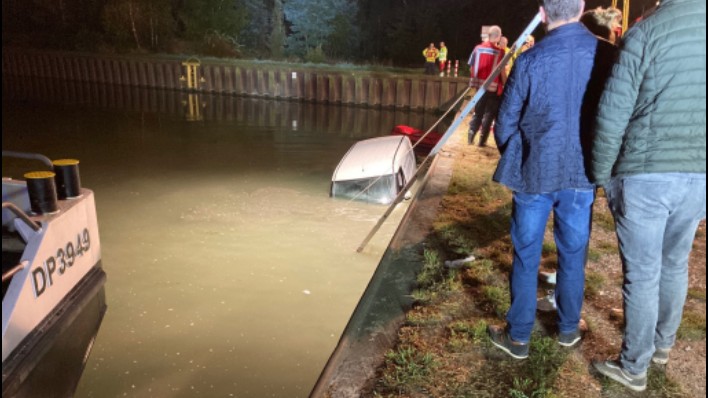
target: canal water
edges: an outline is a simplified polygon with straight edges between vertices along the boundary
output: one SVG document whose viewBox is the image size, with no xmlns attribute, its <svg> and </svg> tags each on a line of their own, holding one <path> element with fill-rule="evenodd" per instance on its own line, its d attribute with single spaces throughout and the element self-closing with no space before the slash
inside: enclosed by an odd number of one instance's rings
<svg viewBox="0 0 708 398">
<path fill-rule="evenodd" d="M 377 265 L 406 207 L 402 205 L 361 255 L 354 251 L 385 210 L 382 206 L 329 198 L 328 193 L 332 171 L 350 146 L 361 139 L 388 134 L 396 123 L 426 128 L 436 120 L 432 115 L 275 101 L 67 83 L 32 81 L 3 85 L 2 149 L 41 153 L 53 159 L 79 158 L 82 185 L 95 191 L 104 268 L 108 276 L 106 290 L 108 309 L 75 397 L 306 397 L 315 383 Z M 26 165 L 16 169 L 3 162 L 3 176 L 21 177 Z"/>
</svg>

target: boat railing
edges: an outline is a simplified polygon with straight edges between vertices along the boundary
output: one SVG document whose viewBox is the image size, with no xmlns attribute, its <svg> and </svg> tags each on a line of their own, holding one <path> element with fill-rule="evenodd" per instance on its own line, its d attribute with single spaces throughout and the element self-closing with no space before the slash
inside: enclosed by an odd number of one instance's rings
<svg viewBox="0 0 708 398">
<path fill-rule="evenodd" d="M 49 168 L 53 168 L 53 164 L 51 160 L 47 157 L 43 155 L 39 154 L 22 152 L 13 151 L 9 151 L 3 150 L 2 153 L 2 157 L 10 157 L 17 158 L 34 160 L 38 160 L 46 164 Z"/>
<path fill-rule="evenodd" d="M 2 208 L 10 210 L 14 214 L 29 226 L 32 230 L 36 232 L 41 230 L 41 225 L 30 218 L 23 210 L 18 207 L 13 203 L 9 202 L 2 202 Z"/>
<path fill-rule="evenodd" d="M 26 267 L 27 263 L 23 261 L 23 263 L 18 264 L 12 268 L 7 271 L 3 272 L 2 277 L 2 283 L 4 283 L 9 280 L 16 274 L 21 271 Z"/>
<path fill-rule="evenodd" d="M 41 230 L 41 225 L 33 220 L 21 209 L 14 204 L 10 202 L 2 202 L 2 208 L 10 211 L 25 223 L 31 229 L 36 232 Z M 2 282 L 3 284 L 11 279 L 16 274 L 24 269 L 27 264 L 24 262 L 18 264 L 7 270 L 3 270 L 2 277 Z M 4 294 L 4 288 L 3 290 L 3 296 Z M 5 268 L 5 265 L 2 266 Z"/>
</svg>

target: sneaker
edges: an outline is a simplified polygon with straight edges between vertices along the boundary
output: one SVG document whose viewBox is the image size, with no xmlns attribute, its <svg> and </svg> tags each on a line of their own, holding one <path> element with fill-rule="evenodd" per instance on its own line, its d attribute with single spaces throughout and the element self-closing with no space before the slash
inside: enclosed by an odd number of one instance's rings
<svg viewBox="0 0 708 398">
<path fill-rule="evenodd" d="M 665 365 L 667 364 L 669 360 L 669 356 L 671 349 L 672 348 L 668 348 L 664 349 L 657 348 L 654 353 L 651 359 L 653 363 L 661 365 Z"/>
<path fill-rule="evenodd" d="M 514 342 L 508 334 L 506 330 L 498 327 L 490 326 L 488 330 L 492 343 L 506 353 L 516 359 L 526 359 L 529 354 L 529 344 Z"/>
<path fill-rule="evenodd" d="M 602 362 L 594 362 L 593 365 L 596 370 L 603 375 L 621 384 L 634 391 L 640 392 L 645 390 L 647 386 L 647 379 L 646 372 L 639 375 L 633 375 L 622 368 L 618 362 L 614 361 L 604 361 Z"/>
<path fill-rule="evenodd" d="M 542 298 L 537 300 L 537 310 L 544 312 L 549 312 L 556 311 L 557 309 L 555 298 L 555 290 L 548 290 L 547 295 Z"/>
<path fill-rule="evenodd" d="M 541 271 L 540 273 L 539 271 L 539 276 L 540 280 L 548 284 L 555 285 L 556 285 L 557 277 L 557 273 L 555 272 L 547 272 Z"/>
<path fill-rule="evenodd" d="M 567 333 L 559 333 L 558 339 L 558 343 L 562 346 L 567 347 L 571 347 L 577 344 L 581 339 L 581 333 L 579 329 L 576 329 L 575 331 Z"/>
</svg>

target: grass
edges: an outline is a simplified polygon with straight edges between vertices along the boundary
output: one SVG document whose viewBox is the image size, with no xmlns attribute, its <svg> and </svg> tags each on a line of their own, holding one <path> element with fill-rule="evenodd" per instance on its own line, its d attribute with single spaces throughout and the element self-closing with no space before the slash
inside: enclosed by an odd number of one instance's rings
<svg viewBox="0 0 708 398">
<path fill-rule="evenodd" d="M 508 289 L 496 286 L 484 286 L 481 291 L 482 296 L 481 299 L 487 310 L 502 320 L 510 307 L 510 293 Z"/>
<path fill-rule="evenodd" d="M 399 347 L 398 349 L 389 351 L 386 355 L 386 365 L 391 371 L 386 373 L 383 379 L 383 383 L 387 388 L 400 391 L 410 391 L 411 388 L 421 384 L 429 376 L 436 365 L 435 359 L 433 355 L 429 353 L 422 352 L 414 347 Z"/>
<path fill-rule="evenodd" d="M 464 272 L 463 280 L 468 284 L 474 286 L 491 284 L 496 280 L 498 271 L 495 270 L 494 263 L 488 259 L 481 259 L 483 260 L 478 260 L 471 263 Z"/>
<path fill-rule="evenodd" d="M 600 241 L 596 246 L 594 250 L 598 252 L 598 254 L 602 255 L 613 254 L 618 254 L 618 247 L 616 241 L 606 242 L 608 241 Z"/>
<path fill-rule="evenodd" d="M 666 372 L 655 367 L 650 367 L 647 382 L 647 387 L 649 391 L 663 398 L 685 398 L 686 394 L 682 390 L 678 384 L 669 378 L 666 374 Z"/>
<path fill-rule="evenodd" d="M 615 224 L 614 219 L 612 215 L 609 211 L 596 211 L 593 215 L 593 220 L 594 224 L 606 231 L 614 233 L 615 229 Z"/>
<path fill-rule="evenodd" d="M 677 338 L 681 340 L 696 341 L 706 339 L 706 318 L 705 313 L 701 313 L 696 311 L 685 310 L 683 316 L 680 326 L 677 333 Z"/>
<path fill-rule="evenodd" d="M 423 255 L 424 260 L 423 263 L 423 267 L 421 271 L 417 276 L 417 280 L 419 287 L 424 288 L 431 287 L 442 280 L 444 273 L 442 262 L 438 252 L 434 250 L 425 249 Z"/>
<path fill-rule="evenodd" d="M 583 396 L 603 384 L 605 389 L 593 396 L 612 397 L 682 397 L 679 386 L 662 373 L 650 373 L 650 395 L 627 395 L 627 388 L 594 377 L 588 371 L 590 356 L 609 352 L 605 322 L 593 322 L 593 317 L 585 317 L 593 343 L 580 350 L 563 349 L 542 327 L 532 336 L 529 359 L 522 361 L 512 360 L 491 344 L 487 331 L 489 324 L 501 325 L 510 305 L 508 279 L 512 257 L 512 248 L 509 236 L 509 219 L 511 215 L 511 193 L 488 180 L 496 160 L 487 153 L 476 152 L 455 162 L 453 180 L 443 201 L 431 234 L 423 245 L 428 249 L 419 257 L 423 264 L 418 289 L 412 294 L 418 305 L 408 314 L 406 325 L 399 332 L 399 344 L 385 357 L 385 365 L 379 369 L 375 391 L 366 396 L 407 397 L 476 397 L 550 398 Z M 705 339 L 705 315 L 687 311 L 679 334 L 680 338 Z M 603 256 L 618 254 L 616 239 L 595 237 L 588 255 L 589 261 L 602 261 Z M 599 301 L 599 292 L 607 285 L 616 283 L 600 273 L 588 271 L 586 275 L 586 299 Z M 594 227 L 606 229 L 614 235 L 614 221 L 608 210 L 603 207 L 594 211 Z M 447 269 L 443 262 L 472 255 L 478 259 L 457 270 Z M 556 246 L 552 241 L 543 244 L 543 266 L 547 267 L 556 255 Z M 705 291 L 693 290 L 688 296 L 705 301 Z"/>
<path fill-rule="evenodd" d="M 438 313 L 430 313 L 415 311 L 411 311 L 406 314 L 406 324 L 411 326 L 426 327 L 434 326 L 440 324 L 442 321 L 442 314 Z"/>
<path fill-rule="evenodd" d="M 448 327 L 452 336 L 456 336 L 461 335 L 468 339 L 473 343 L 478 344 L 482 343 L 488 340 L 487 330 L 488 324 L 485 320 L 481 320 L 474 323 L 467 321 L 456 321 L 449 325 Z"/>
<path fill-rule="evenodd" d="M 586 272 L 585 289 L 585 297 L 589 299 L 597 297 L 599 293 L 602 289 L 606 281 L 604 276 L 598 273 L 594 272 Z"/>
<path fill-rule="evenodd" d="M 431 302 L 435 299 L 437 295 L 433 292 L 427 289 L 415 289 L 411 295 L 415 303 L 419 305 L 423 305 L 427 304 Z"/>
<path fill-rule="evenodd" d="M 433 227 L 437 240 L 444 242 L 447 250 L 455 256 L 465 257 L 471 255 L 478 245 L 470 231 L 457 224 L 452 224 L 445 223 Z"/>
<path fill-rule="evenodd" d="M 536 335 L 531 339 L 530 353 L 528 363 L 524 368 L 523 377 L 519 380 L 526 380 L 523 384 L 523 389 L 519 390 L 513 389 L 529 397 L 550 397 L 555 396 L 552 387 L 559 373 L 561 366 L 565 363 L 568 352 L 560 347 L 554 338 L 546 337 Z"/>
<path fill-rule="evenodd" d="M 509 194 L 508 190 L 499 184 L 489 181 L 484 184 L 478 188 L 479 196 L 481 199 L 483 204 L 487 204 L 487 205 L 501 202 L 509 199 Z"/>
<path fill-rule="evenodd" d="M 542 246 L 542 256 L 549 256 L 554 254 L 557 252 L 557 248 L 554 242 L 544 242 Z"/>
<path fill-rule="evenodd" d="M 704 289 L 690 288 L 688 291 L 688 298 L 690 299 L 697 300 L 705 302 L 706 300 L 706 292 Z"/>
<path fill-rule="evenodd" d="M 591 248 L 588 251 L 588 261 L 596 263 L 599 262 L 600 259 L 602 255 L 600 252 Z"/>
</svg>

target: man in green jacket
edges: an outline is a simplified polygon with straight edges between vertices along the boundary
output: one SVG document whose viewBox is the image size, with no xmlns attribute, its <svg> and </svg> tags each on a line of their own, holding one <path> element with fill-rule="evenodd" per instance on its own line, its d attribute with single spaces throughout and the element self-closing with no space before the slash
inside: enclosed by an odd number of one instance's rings
<svg viewBox="0 0 708 398">
<path fill-rule="evenodd" d="M 650 362 L 666 364 L 680 324 L 688 286 L 688 260 L 697 228 L 706 212 L 706 0 L 663 0 L 654 14 L 636 25 L 625 34 L 619 58 L 605 87 L 598 112 L 592 155 L 592 174 L 596 183 L 604 187 L 615 222 L 624 272 L 623 290 L 625 325 L 621 355 L 618 361 L 597 362 L 593 365 L 602 374 L 638 392 L 646 388 L 646 375 Z"/>
</svg>

